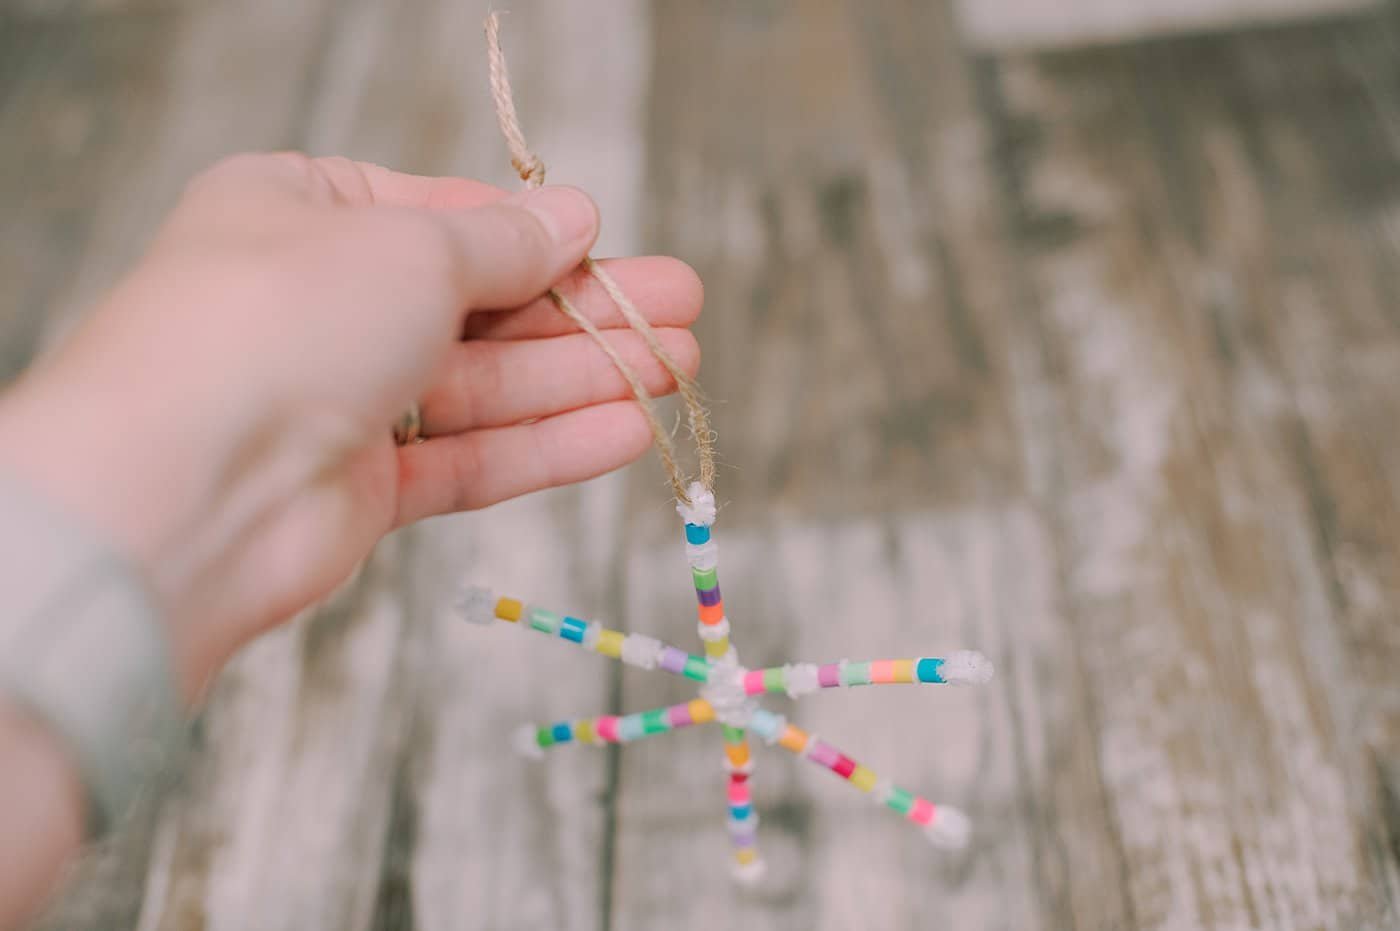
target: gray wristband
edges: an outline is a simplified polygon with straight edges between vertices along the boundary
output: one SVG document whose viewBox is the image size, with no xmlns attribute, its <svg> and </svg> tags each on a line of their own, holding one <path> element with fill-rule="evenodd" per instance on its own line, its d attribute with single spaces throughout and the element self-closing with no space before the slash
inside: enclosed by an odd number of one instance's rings
<svg viewBox="0 0 1400 931">
<path fill-rule="evenodd" d="M 71 754 L 88 793 L 87 826 L 90 836 L 104 833 L 129 810 L 143 788 L 176 771 L 185 754 L 187 727 L 175 682 L 165 627 L 138 571 L 123 556 L 31 491 L 0 475 L 0 588 L 5 594 L 0 616 L 0 692 L 50 728 Z"/>
</svg>

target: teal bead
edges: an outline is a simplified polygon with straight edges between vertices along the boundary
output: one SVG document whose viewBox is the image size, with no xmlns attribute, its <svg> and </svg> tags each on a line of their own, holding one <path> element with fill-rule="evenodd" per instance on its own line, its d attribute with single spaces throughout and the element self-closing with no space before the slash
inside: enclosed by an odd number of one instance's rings
<svg viewBox="0 0 1400 931">
<path fill-rule="evenodd" d="M 561 638 L 577 643 L 582 643 L 587 624 L 585 621 L 571 617 L 563 617 L 559 631 Z"/>
<path fill-rule="evenodd" d="M 895 786 L 891 791 L 890 795 L 885 804 L 893 810 L 901 814 L 907 814 L 913 806 L 914 796 L 909 791 Z"/>
<path fill-rule="evenodd" d="M 696 656 L 692 656 L 687 659 L 682 671 L 685 676 L 695 681 L 705 683 L 709 680 L 711 666 L 707 660 Z"/>
<path fill-rule="evenodd" d="M 918 662 L 916 668 L 916 676 L 920 682 L 929 683 L 941 683 L 945 682 L 940 673 L 944 660 L 936 658 L 921 658 Z"/>
</svg>

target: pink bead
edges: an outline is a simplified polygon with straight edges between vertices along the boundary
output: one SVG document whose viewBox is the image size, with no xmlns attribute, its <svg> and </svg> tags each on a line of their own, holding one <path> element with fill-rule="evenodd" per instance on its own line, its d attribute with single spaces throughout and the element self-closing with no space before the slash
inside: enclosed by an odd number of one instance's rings
<svg viewBox="0 0 1400 931">
<path fill-rule="evenodd" d="M 605 716 L 597 719 L 594 729 L 596 734 L 601 738 L 607 741 L 614 742 L 618 742 L 618 717 L 614 716 Z"/>
<path fill-rule="evenodd" d="M 751 695 L 764 694 L 763 670 L 751 670 L 744 675 L 744 687 L 746 694 Z"/>
<path fill-rule="evenodd" d="M 817 739 L 809 749 L 808 754 L 813 760 L 823 765 L 834 769 L 840 757 L 839 752 L 829 745 Z"/>
<path fill-rule="evenodd" d="M 818 671 L 818 677 L 819 685 L 823 688 L 831 688 L 838 687 L 840 683 L 839 678 L 839 664 L 833 663 L 821 665 Z"/>
<path fill-rule="evenodd" d="M 741 805 L 749 802 L 751 797 L 748 785 L 746 781 L 730 782 L 728 788 L 728 799 L 731 805 Z"/>
<path fill-rule="evenodd" d="M 920 825 L 928 825 L 934 818 L 936 811 L 935 806 L 929 800 L 916 796 L 908 816 L 909 820 Z"/>
<path fill-rule="evenodd" d="M 668 712 L 668 717 L 672 727 L 681 727 L 688 726 L 694 723 L 689 709 L 689 704 L 678 704 L 671 707 Z"/>
</svg>

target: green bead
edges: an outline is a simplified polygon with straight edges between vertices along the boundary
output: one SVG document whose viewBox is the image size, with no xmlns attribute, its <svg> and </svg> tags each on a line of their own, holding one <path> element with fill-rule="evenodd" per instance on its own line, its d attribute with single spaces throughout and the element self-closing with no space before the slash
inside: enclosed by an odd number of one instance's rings
<svg viewBox="0 0 1400 931">
<path fill-rule="evenodd" d="M 742 728 L 738 728 L 727 725 L 722 725 L 724 740 L 729 743 L 736 744 L 744 742 L 746 736 L 745 732 Z"/>
<path fill-rule="evenodd" d="M 536 630 L 548 634 L 554 634 L 558 630 L 560 622 L 560 616 L 544 609 L 535 608 L 530 610 L 530 626 Z"/>
<path fill-rule="evenodd" d="M 782 693 L 786 692 L 785 671 L 781 666 L 764 670 L 763 675 L 763 683 L 765 692 L 770 693 Z"/>
<path fill-rule="evenodd" d="M 909 791 L 895 786 L 891 791 L 886 803 L 888 807 L 901 814 L 907 814 L 911 809 L 913 805 L 914 797 Z"/>
<path fill-rule="evenodd" d="M 643 734 L 654 734 L 666 731 L 670 727 L 667 718 L 668 709 L 654 709 L 641 714 Z"/>
<path fill-rule="evenodd" d="M 683 670 L 683 675 L 693 680 L 704 683 L 708 682 L 711 668 L 709 662 L 702 658 L 691 655 L 686 661 Z"/>
<path fill-rule="evenodd" d="M 848 686 L 870 684 L 870 664 L 866 662 L 850 663 L 846 666 L 842 675 L 842 684 Z"/>
<path fill-rule="evenodd" d="M 707 591 L 714 588 L 718 585 L 717 574 L 717 570 L 712 568 L 706 570 L 692 569 L 693 577 L 696 589 L 702 591 Z"/>
<path fill-rule="evenodd" d="M 551 727 L 541 727 L 537 729 L 536 738 L 537 744 L 542 748 L 547 748 L 555 743 Z"/>
</svg>

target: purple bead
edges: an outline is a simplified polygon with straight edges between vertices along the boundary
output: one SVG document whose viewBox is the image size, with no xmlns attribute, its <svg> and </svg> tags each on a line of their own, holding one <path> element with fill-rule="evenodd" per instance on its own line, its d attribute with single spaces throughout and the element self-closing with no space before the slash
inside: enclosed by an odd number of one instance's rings
<svg viewBox="0 0 1400 931">
<path fill-rule="evenodd" d="M 839 686 L 839 664 L 833 663 L 821 665 L 818 671 L 818 677 L 819 685 L 824 688 L 833 688 Z"/>
<path fill-rule="evenodd" d="M 706 606 L 713 606 L 720 603 L 722 599 L 720 589 L 717 584 L 714 588 L 707 590 L 701 590 L 697 589 L 697 596 L 700 604 Z"/>
<path fill-rule="evenodd" d="M 694 723 L 688 704 L 678 704 L 670 708 L 669 713 L 669 717 L 672 727 L 682 727 L 691 725 Z"/>
<path fill-rule="evenodd" d="M 688 658 L 687 654 L 673 647 L 668 647 L 663 648 L 658 658 L 658 663 L 662 669 L 675 673 L 681 673 Z"/>
</svg>

